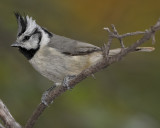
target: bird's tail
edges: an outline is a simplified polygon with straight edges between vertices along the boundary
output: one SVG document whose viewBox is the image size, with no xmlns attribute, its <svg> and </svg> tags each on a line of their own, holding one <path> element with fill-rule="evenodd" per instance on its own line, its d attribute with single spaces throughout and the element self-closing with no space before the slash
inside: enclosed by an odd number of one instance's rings
<svg viewBox="0 0 160 128">
<path fill-rule="evenodd" d="M 103 60 L 103 57 L 102 52 L 95 52 L 91 54 L 89 61 L 90 60 L 89 62 L 91 62 L 89 63 L 93 65 L 100 61 L 102 58 Z M 136 50 L 132 52 L 150 52 L 155 50 L 155 48 L 153 47 L 138 47 L 135 49 Z M 122 49 L 123 48 L 116 48 L 118 49 L 113 49 L 109 51 L 109 56 L 113 56 L 120 53 Z"/>
<path fill-rule="evenodd" d="M 132 52 L 151 52 L 155 50 L 155 48 L 153 47 L 138 47 L 135 49 L 136 50 Z M 121 52 L 122 49 L 120 48 L 116 48 L 118 49 L 113 49 L 109 51 L 109 56 L 112 56 L 117 54 Z"/>
</svg>

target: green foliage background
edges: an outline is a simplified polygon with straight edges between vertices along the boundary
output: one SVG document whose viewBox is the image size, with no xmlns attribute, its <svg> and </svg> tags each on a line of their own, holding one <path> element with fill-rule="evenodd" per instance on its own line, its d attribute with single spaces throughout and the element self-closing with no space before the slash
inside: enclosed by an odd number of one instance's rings
<svg viewBox="0 0 160 128">
<path fill-rule="evenodd" d="M 119 1 L 115 0 L 36 0 L 28 0 L 24 1 L 20 0 L 1 0 L 0 3 L 0 97 L 6 104 L 17 121 L 24 125 L 28 118 L 40 101 L 42 93 L 54 83 L 52 83 L 43 77 L 33 69 L 24 56 L 19 53 L 17 49 L 11 48 L 10 45 L 16 40 L 17 24 L 13 12 L 16 11 L 30 15 L 36 20 L 38 24 L 47 28 L 53 33 L 101 46 L 107 41 L 107 33 L 102 28 L 115 24 L 120 33 L 123 33 L 140 30 L 144 30 L 148 28 L 156 22 L 160 16 L 160 0 L 133 0 L 123 0 Z M 50 128 L 54 127 L 59 128 L 160 128 L 160 122 L 160 60 L 159 56 L 160 52 L 160 33 L 156 33 L 156 37 L 157 43 L 153 46 L 157 49 L 151 53 L 133 53 L 124 58 L 122 61 L 115 64 L 106 69 L 95 74 L 96 80 L 89 78 L 82 82 L 72 90 L 67 92 L 55 100 L 53 104 L 45 111 L 36 124 L 34 128 Z M 142 36 L 138 36 L 125 39 L 126 45 L 129 45 Z M 111 47 L 115 48 L 120 46 L 116 40 Z M 143 46 L 151 46 L 151 41 L 149 41 Z"/>
</svg>

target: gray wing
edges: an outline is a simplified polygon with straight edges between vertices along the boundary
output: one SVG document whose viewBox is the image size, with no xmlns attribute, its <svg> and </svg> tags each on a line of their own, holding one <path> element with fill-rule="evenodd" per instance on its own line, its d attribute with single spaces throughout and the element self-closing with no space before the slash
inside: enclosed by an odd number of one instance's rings
<svg viewBox="0 0 160 128">
<path fill-rule="evenodd" d="M 61 36 L 60 36 L 53 34 L 53 38 L 52 36 L 51 40 L 48 45 L 50 47 L 52 47 L 56 49 L 65 54 L 76 55 L 83 55 L 97 51 L 101 51 L 101 48 L 98 47 L 91 44 L 86 43 L 74 40 Z"/>
</svg>

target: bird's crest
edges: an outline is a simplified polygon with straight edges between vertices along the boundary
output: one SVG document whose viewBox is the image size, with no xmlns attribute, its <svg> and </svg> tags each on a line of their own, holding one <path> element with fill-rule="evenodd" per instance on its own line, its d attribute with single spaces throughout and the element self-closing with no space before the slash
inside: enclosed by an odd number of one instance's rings
<svg viewBox="0 0 160 128">
<path fill-rule="evenodd" d="M 27 31 L 28 32 L 32 32 L 34 28 L 35 29 L 37 26 L 37 25 L 35 21 L 36 20 L 31 19 L 33 18 L 28 16 L 29 15 L 25 16 L 22 16 L 20 13 L 16 12 L 15 11 L 16 20 L 17 18 L 18 27 L 18 31 L 17 35 L 19 36 L 23 34 L 23 33 Z"/>
</svg>

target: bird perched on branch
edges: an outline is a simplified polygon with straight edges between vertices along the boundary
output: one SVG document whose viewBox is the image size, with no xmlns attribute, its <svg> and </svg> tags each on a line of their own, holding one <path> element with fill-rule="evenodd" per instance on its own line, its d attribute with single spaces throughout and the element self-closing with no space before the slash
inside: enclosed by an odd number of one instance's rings
<svg viewBox="0 0 160 128">
<path fill-rule="evenodd" d="M 85 69 L 95 64 L 100 61 L 103 57 L 101 48 L 90 44 L 78 41 L 61 36 L 54 34 L 50 32 L 46 29 L 38 25 L 32 18 L 33 17 L 26 16 L 22 16 L 18 13 L 15 13 L 16 18 L 18 23 L 18 30 L 16 42 L 11 45 L 13 47 L 18 47 L 20 52 L 26 57 L 31 64 L 39 73 L 55 83 L 55 85 L 59 85 L 68 86 L 66 81 L 80 73 Z M 149 47 L 139 47 L 134 51 L 141 51 L 148 52 L 153 50 L 153 48 Z M 109 56 L 115 55 L 121 52 L 121 48 L 117 48 L 119 49 L 114 49 L 109 51 Z"/>
</svg>

